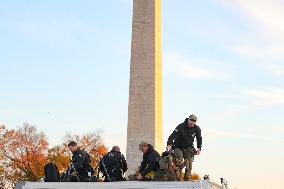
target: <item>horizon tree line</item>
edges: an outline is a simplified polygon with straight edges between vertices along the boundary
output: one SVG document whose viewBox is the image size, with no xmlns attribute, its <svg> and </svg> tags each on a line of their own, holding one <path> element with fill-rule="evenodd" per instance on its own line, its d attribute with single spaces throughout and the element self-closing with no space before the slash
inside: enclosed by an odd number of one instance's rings
<svg viewBox="0 0 284 189">
<path fill-rule="evenodd" d="M 76 134 L 66 134 L 62 143 L 54 146 L 49 146 L 47 138 L 43 131 L 39 131 L 36 126 L 25 122 L 23 125 L 14 129 L 9 129 L 4 125 L 0 125 L 0 189 L 11 189 L 18 181 L 38 181 L 44 177 L 44 165 L 49 162 L 54 162 L 58 167 L 60 173 L 64 172 L 70 163 L 71 155 L 67 147 L 68 143 L 72 140 L 76 141 L 81 148 L 88 152 L 91 158 L 93 167 L 96 167 L 102 156 L 107 153 L 107 148 L 102 140 L 102 131 L 98 130 L 88 133 L 80 135 Z"/>
</svg>

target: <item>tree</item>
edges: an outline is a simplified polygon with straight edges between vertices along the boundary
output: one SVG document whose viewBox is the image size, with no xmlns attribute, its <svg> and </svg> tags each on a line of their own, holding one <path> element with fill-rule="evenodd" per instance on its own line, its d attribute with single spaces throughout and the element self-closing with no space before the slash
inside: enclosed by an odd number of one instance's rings
<svg viewBox="0 0 284 189">
<path fill-rule="evenodd" d="M 64 145 L 58 145 L 48 150 L 48 153 L 47 158 L 49 162 L 52 162 L 56 164 L 60 173 L 63 173 L 65 171 L 69 164 L 71 158 L 70 154 L 69 154 L 66 146 Z"/>
<path fill-rule="evenodd" d="M 8 188 L 6 186 L 5 175 L 5 171 L 3 167 L 3 166 L 0 165 L 0 187 L 1 189 L 4 188 Z"/>
<path fill-rule="evenodd" d="M 191 174 L 189 180 L 191 181 L 200 180 L 200 176 L 196 173 L 194 172 L 192 173 Z M 184 172 L 182 172 L 180 176 L 180 179 L 183 180 L 184 176 Z"/>
<path fill-rule="evenodd" d="M 200 180 L 200 177 L 197 173 L 193 172 L 190 176 L 190 180 Z"/>
<path fill-rule="evenodd" d="M 45 134 L 42 132 L 37 131 L 36 127 L 27 123 L 24 123 L 23 126 L 16 129 L 8 129 L 4 126 L 0 126 L 0 151 L 1 165 L 5 172 L 4 176 L 7 181 L 14 183 L 21 180 L 32 181 L 37 181 L 44 176 L 43 165 L 47 162 L 46 155 L 48 147 L 48 143 Z"/>
<path fill-rule="evenodd" d="M 102 142 L 101 131 L 96 131 L 88 134 L 80 135 L 66 135 L 65 140 L 63 144 L 48 148 L 48 144 L 47 139 L 44 133 L 37 130 L 35 126 L 24 122 L 24 124 L 16 129 L 7 129 L 4 125 L 0 125 L 0 189 L 11 189 L 17 182 L 22 180 L 27 181 L 39 181 L 44 175 L 44 165 L 48 162 L 53 162 L 57 165 L 59 170 L 61 173 L 67 169 L 71 156 L 67 144 L 72 140 L 78 142 L 79 146 L 90 154 L 92 162 L 92 167 L 96 167 L 100 159 L 108 150 Z"/>
<path fill-rule="evenodd" d="M 48 153 L 47 158 L 49 162 L 52 162 L 56 164 L 58 168 L 60 173 L 64 172 L 68 166 L 69 162 L 70 164 L 71 155 L 68 148 L 68 143 L 71 141 L 76 141 L 81 149 L 82 149 L 88 152 L 91 158 L 93 168 L 96 168 L 101 157 L 106 154 L 107 150 L 107 149 L 104 144 L 103 145 L 101 134 L 101 130 L 93 132 L 86 134 L 81 135 L 75 134 L 67 134 L 65 137 L 65 141 L 62 145 L 58 145 L 48 150 Z"/>
<path fill-rule="evenodd" d="M 80 135 L 82 136 L 78 135 L 67 134 L 65 137 L 65 143 L 62 145 L 67 147 L 68 143 L 71 141 L 76 141 L 81 149 L 82 149 L 88 152 L 91 157 L 92 165 L 93 167 L 97 167 L 98 164 L 101 158 L 107 153 L 107 149 L 104 144 L 103 145 L 101 134 L 103 133 L 99 130 L 97 131 L 86 134 Z"/>
</svg>

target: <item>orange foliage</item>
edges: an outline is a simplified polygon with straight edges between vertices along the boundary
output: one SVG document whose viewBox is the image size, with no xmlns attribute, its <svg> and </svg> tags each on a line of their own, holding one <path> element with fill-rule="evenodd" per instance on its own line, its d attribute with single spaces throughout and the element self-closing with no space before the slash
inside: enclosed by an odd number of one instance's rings
<svg viewBox="0 0 284 189">
<path fill-rule="evenodd" d="M 69 153 L 68 152 L 67 148 L 63 145 L 58 145 L 48 150 L 48 154 L 47 157 L 48 161 L 52 162 L 56 164 L 60 173 L 64 172 L 68 166 L 69 163 L 71 158 Z"/>
<path fill-rule="evenodd" d="M 194 173 L 191 173 L 189 181 L 190 180 L 191 181 L 200 180 L 200 177 L 197 173 L 193 172 Z M 182 172 L 180 176 L 180 179 L 183 180 L 184 176 L 184 172 Z"/>
<path fill-rule="evenodd" d="M 91 157 L 93 167 L 96 167 L 101 157 L 107 152 L 107 148 L 103 144 L 100 131 L 82 135 L 67 135 L 65 141 L 62 145 L 58 145 L 48 149 L 48 143 L 45 134 L 42 132 L 37 131 L 36 127 L 25 122 L 23 125 L 17 129 L 7 129 L 4 125 L 0 125 L 0 189 L 8 188 L 12 185 L 21 180 L 30 181 L 39 181 L 44 175 L 44 165 L 48 162 L 54 162 L 58 167 L 58 168 L 61 173 L 66 170 L 72 156 L 69 151 L 67 144 L 72 140 L 76 141 L 81 148 L 82 149 L 87 151 Z"/>
<path fill-rule="evenodd" d="M 54 162 L 58 167 L 60 173 L 64 172 L 68 166 L 69 163 L 72 156 L 68 149 L 68 143 L 73 140 L 77 142 L 80 148 L 88 152 L 91 158 L 93 168 L 97 167 L 97 165 L 100 159 L 103 155 L 107 153 L 107 148 L 103 145 L 101 137 L 101 133 L 99 130 L 98 132 L 94 132 L 87 134 L 83 134 L 82 136 L 78 135 L 74 135 L 68 134 L 65 138 L 65 142 L 61 145 L 56 146 L 48 150 L 48 157 L 47 155 L 48 161 Z"/>
<path fill-rule="evenodd" d="M 196 173 L 192 173 L 190 176 L 190 180 L 200 180 L 200 176 Z"/>
<path fill-rule="evenodd" d="M 5 185 L 6 181 L 5 183 L 5 171 L 3 166 L 0 166 L 0 187 L 1 189 L 6 188 Z"/>
<path fill-rule="evenodd" d="M 46 162 L 46 158 L 45 156 L 48 147 L 48 143 L 44 133 L 37 131 L 36 127 L 31 125 L 27 123 L 24 123 L 23 126 L 15 130 L 13 129 L 6 129 L 4 125 L 0 127 L 0 154 L 1 164 L 5 172 L 5 178 L 11 182 L 15 182 L 21 180 L 38 181 L 43 175 L 43 166 Z"/>
<path fill-rule="evenodd" d="M 104 144 L 103 144 L 101 135 L 101 131 L 96 131 L 98 132 L 94 132 L 82 135 L 83 136 L 77 135 L 69 135 L 71 134 L 66 135 L 66 141 L 63 146 L 67 146 L 68 143 L 73 140 L 74 141 L 76 141 L 81 149 L 84 150 L 89 153 L 90 157 L 91 157 L 92 165 L 93 167 L 97 167 L 98 164 L 101 158 L 107 153 L 107 149 Z"/>
</svg>

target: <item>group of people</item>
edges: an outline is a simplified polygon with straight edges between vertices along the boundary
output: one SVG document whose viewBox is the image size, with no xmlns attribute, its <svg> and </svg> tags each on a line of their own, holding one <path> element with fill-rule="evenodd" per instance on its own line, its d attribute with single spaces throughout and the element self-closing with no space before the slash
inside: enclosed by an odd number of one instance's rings
<svg viewBox="0 0 284 189">
<path fill-rule="evenodd" d="M 139 148 L 143 155 L 143 159 L 136 173 L 129 175 L 129 180 L 136 180 L 147 181 L 151 180 L 158 181 L 173 181 L 182 180 L 187 181 L 190 177 L 192 168 L 192 164 L 195 155 L 199 155 L 201 153 L 202 141 L 201 129 L 196 124 L 198 118 L 194 115 L 190 115 L 185 121 L 178 125 L 169 137 L 167 143 L 167 150 L 160 155 L 151 144 L 143 141 L 139 144 Z M 71 141 L 68 146 L 73 155 L 72 156 L 72 160 L 67 170 L 63 175 L 60 180 L 64 182 L 84 182 L 97 181 L 97 177 L 95 176 L 95 172 L 91 165 L 90 157 L 86 151 L 80 149 L 75 141 Z M 118 146 L 114 146 L 110 152 L 109 152 L 100 160 L 98 168 L 103 175 L 104 181 L 108 182 L 119 181 L 125 181 L 124 173 L 127 171 L 127 164 L 124 155 L 120 152 L 120 148 Z M 47 164 L 44 171 L 48 170 L 48 166 L 56 166 L 53 164 Z M 195 149 L 194 144 L 195 138 L 197 142 L 197 149 Z M 181 179 L 182 171 L 185 167 L 185 173 Z M 46 181 L 50 180 L 46 175 Z"/>
</svg>

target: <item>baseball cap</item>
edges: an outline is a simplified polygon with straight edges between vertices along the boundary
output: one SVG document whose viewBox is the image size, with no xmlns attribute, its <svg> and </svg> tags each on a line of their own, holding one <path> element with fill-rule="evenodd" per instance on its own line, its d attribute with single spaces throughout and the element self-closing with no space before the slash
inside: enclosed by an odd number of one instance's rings
<svg viewBox="0 0 284 189">
<path fill-rule="evenodd" d="M 143 146 L 147 146 L 149 144 L 147 142 L 143 141 L 139 144 L 139 150 L 141 150 Z"/>
<path fill-rule="evenodd" d="M 197 116 L 196 116 L 192 114 L 192 115 L 189 116 L 189 119 L 192 121 L 196 122 L 197 120 Z"/>
</svg>

